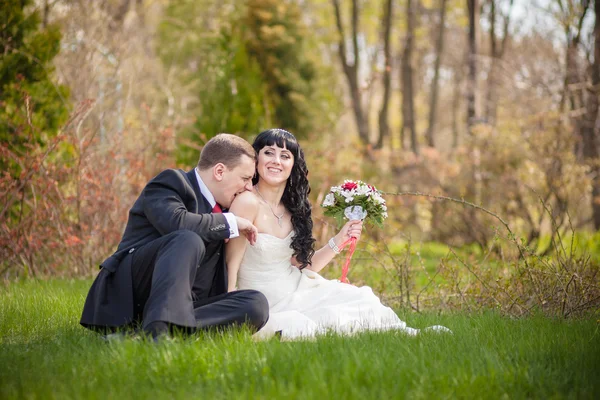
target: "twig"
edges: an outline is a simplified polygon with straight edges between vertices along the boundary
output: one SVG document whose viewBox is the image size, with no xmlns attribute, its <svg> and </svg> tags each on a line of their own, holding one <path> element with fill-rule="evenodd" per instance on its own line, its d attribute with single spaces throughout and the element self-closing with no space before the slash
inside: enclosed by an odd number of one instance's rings
<svg viewBox="0 0 600 400">
<path fill-rule="evenodd" d="M 484 287 L 489 290 L 493 300 L 499 305 L 503 305 L 493 294 L 493 289 L 486 284 L 458 255 L 451 249 L 450 250 L 459 262 L 472 274 L 473 274 L 478 281 L 481 282 Z M 500 290 L 514 303 L 511 304 L 515 304 L 522 308 L 512 296 L 502 288 L 499 286 Z M 526 310 L 529 312 L 529 310 L 525 309 Z"/>
<path fill-rule="evenodd" d="M 419 303 L 421 294 L 425 291 L 434 280 L 437 276 L 439 273 L 439 268 L 434 275 L 432 276 L 428 282 L 423 288 L 417 295 L 416 297 L 416 301 L 417 305 L 416 305 L 418 313 L 419 311 Z"/>
<path fill-rule="evenodd" d="M 600 300 L 600 295 L 596 297 L 577 307 L 573 308 L 570 310 L 565 314 L 564 313 L 564 317 L 566 317 L 570 314 L 575 311 L 582 310 L 586 308 L 589 308 L 588 305 L 598 300 Z"/>
<path fill-rule="evenodd" d="M 527 260 L 521 246 L 516 239 L 516 236 L 511 229 L 507 222 L 495 213 L 483 207 L 465 200 L 463 199 L 458 199 L 446 196 L 434 195 L 426 193 L 418 192 L 398 192 L 394 193 L 388 192 L 381 192 L 386 195 L 397 196 L 409 196 L 433 198 L 436 199 L 449 201 L 468 206 L 479 210 L 493 217 L 502 223 L 502 224 L 510 234 L 510 239 L 514 242 L 518 249 L 520 254 L 524 261 L 527 267 L 529 267 Z"/>
</svg>

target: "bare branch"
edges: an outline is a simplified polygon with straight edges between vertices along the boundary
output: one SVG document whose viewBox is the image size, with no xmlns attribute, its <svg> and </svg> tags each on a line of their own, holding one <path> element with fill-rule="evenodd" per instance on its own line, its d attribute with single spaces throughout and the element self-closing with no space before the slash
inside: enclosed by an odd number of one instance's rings
<svg viewBox="0 0 600 400">
<path fill-rule="evenodd" d="M 358 37 L 357 39 L 358 33 L 358 0 L 352 0 L 352 37 L 354 57 L 354 66 L 356 70 L 359 64 L 359 58 Z"/>
<path fill-rule="evenodd" d="M 335 10 L 336 26 L 340 37 L 338 44 L 338 52 L 342 61 L 344 68 L 348 68 L 348 64 L 346 56 L 345 35 L 342 22 L 340 9 L 339 0 L 331 0 Z"/>
</svg>

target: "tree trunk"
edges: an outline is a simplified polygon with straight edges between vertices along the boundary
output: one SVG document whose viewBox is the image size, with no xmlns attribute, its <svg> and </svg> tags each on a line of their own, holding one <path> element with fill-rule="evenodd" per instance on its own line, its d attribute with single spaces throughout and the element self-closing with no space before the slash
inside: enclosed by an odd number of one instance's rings
<svg viewBox="0 0 600 400">
<path fill-rule="evenodd" d="M 490 6 L 489 22 L 490 24 L 490 53 L 491 51 L 490 60 L 491 63 L 487 81 L 488 87 L 486 99 L 485 116 L 485 120 L 489 123 L 493 123 L 491 114 L 492 114 L 493 103 L 495 103 L 496 77 L 496 59 L 498 52 L 498 47 L 496 35 L 496 0 L 489 0 Z"/>
<path fill-rule="evenodd" d="M 414 20 L 415 16 L 413 0 L 407 0 L 406 10 L 407 20 L 407 34 L 403 53 L 401 73 L 402 91 L 402 114 L 403 118 L 402 129 L 402 136 L 405 136 L 405 132 L 408 130 L 411 141 L 411 149 L 415 154 L 419 154 L 419 150 L 417 141 L 415 124 L 414 107 L 413 75 L 412 62 L 412 58 L 414 43 Z"/>
<path fill-rule="evenodd" d="M 499 84 L 498 79 L 498 65 L 502 60 L 505 52 L 507 40 L 509 36 L 509 30 L 510 16 L 514 0 L 510 0 L 507 13 L 504 17 L 502 36 L 500 44 L 498 42 L 496 23 L 496 0 L 490 0 L 490 29 L 491 63 L 487 81 L 488 85 L 486 100 L 486 108 L 485 113 L 486 121 L 491 124 L 495 124 L 497 113 L 497 107 L 498 99 L 497 92 Z"/>
<path fill-rule="evenodd" d="M 467 100 L 467 127 L 470 134 L 472 134 L 472 128 L 477 122 L 477 109 L 476 109 L 477 95 L 477 28 L 479 20 L 478 14 L 479 10 L 478 0 L 467 0 L 468 11 L 469 15 L 468 56 Z M 473 200 L 475 204 L 481 204 L 482 200 L 483 186 L 481 167 L 481 151 L 477 144 L 473 142 L 471 157 L 473 165 L 472 177 L 473 181 Z"/>
<path fill-rule="evenodd" d="M 121 0 L 120 4 L 116 6 L 115 10 L 113 13 L 113 20 L 119 24 L 122 24 L 125 18 L 125 17 L 129 10 L 131 5 L 131 1 L 129 0 Z"/>
<path fill-rule="evenodd" d="M 462 71 L 460 73 L 455 71 L 454 79 L 454 83 L 452 99 L 452 149 L 458 148 L 459 136 L 459 117 L 461 94 L 460 90 L 463 77 Z M 462 68 L 462 65 L 458 67 L 458 68 Z"/>
<path fill-rule="evenodd" d="M 354 59 L 352 65 L 347 58 L 347 52 L 345 44 L 345 35 L 342 22 L 339 0 L 331 0 L 334 8 L 337 29 L 339 34 L 338 51 L 344 74 L 348 82 L 354 115 L 360 139 L 363 144 L 369 145 L 369 127 L 367 113 L 363 110 L 362 101 L 358 80 L 358 70 L 360 63 L 360 55 L 358 47 L 358 0 L 352 0 L 352 33 L 353 55 Z"/>
<path fill-rule="evenodd" d="M 598 118 L 600 86 L 600 23 L 599 19 L 600 5 L 600 0 L 595 0 L 594 7 L 596 18 L 593 35 L 594 39 L 594 60 L 591 66 L 592 87 L 589 91 L 587 109 L 585 118 L 581 125 L 581 131 L 584 157 L 591 167 L 592 179 L 592 194 L 591 203 L 594 227 L 596 230 L 600 230 L 600 170 L 598 144 L 598 130 L 596 127 L 596 122 Z"/>
<path fill-rule="evenodd" d="M 391 25 L 393 9 L 393 0 L 387 0 L 384 6 L 383 19 L 382 17 L 384 29 L 383 34 L 385 67 L 383 77 L 383 87 L 384 91 L 383 95 L 382 104 L 379 114 L 379 137 L 376 145 L 377 149 L 383 147 L 383 142 L 389 135 L 388 112 L 389 101 L 391 92 L 391 69 L 392 71 L 390 45 Z"/>
<path fill-rule="evenodd" d="M 583 9 L 577 20 L 574 37 L 571 31 L 571 26 L 564 26 L 567 46 L 565 57 L 566 72 L 560 106 L 560 111 L 565 111 L 568 99 L 570 110 L 578 110 L 584 106 L 583 91 L 578 90 L 577 93 L 570 88 L 569 86 L 583 81 L 579 74 L 578 51 L 579 46 L 583 29 L 583 23 L 590 4 L 590 0 L 583 0 Z"/>
<path fill-rule="evenodd" d="M 475 122 L 477 117 L 476 110 L 477 69 L 477 40 L 476 42 L 477 35 L 478 13 L 479 7 L 478 0 L 467 0 L 469 19 L 468 47 L 469 51 L 468 60 L 468 64 L 467 97 L 467 125 L 469 130 Z"/>
<path fill-rule="evenodd" d="M 571 120 L 575 136 L 577 140 L 574 147 L 574 153 L 578 161 L 590 163 L 592 178 L 594 180 L 596 164 L 594 160 L 597 156 L 597 149 L 594 144 L 596 108 L 594 104 L 597 98 L 589 99 L 597 96 L 597 89 L 595 85 L 587 94 L 585 88 L 582 84 L 587 80 L 581 69 L 582 62 L 579 53 L 585 18 L 592 2 L 588 0 L 582 0 L 582 8 L 575 11 L 579 14 L 574 14 L 575 10 L 571 8 L 565 9 L 566 15 L 571 22 L 563 26 L 566 41 L 565 64 L 566 68 L 560 107 L 561 112 L 572 111 Z M 596 194 L 592 193 L 592 209 L 596 198 Z M 593 192 L 596 184 L 592 182 Z"/>
<path fill-rule="evenodd" d="M 561 111 L 572 110 L 579 110 L 583 105 L 583 93 L 579 90 L 572 89 L 571 85 L 573 85 L 581 82 L 582 78 L 579 73 L 578 51 L 579 45 L 579 41 L 567 42 L 567 47 L 565 57 L 566 72 L 564 82 L 560 106 Z"/>
<path fill-rule="evenodd" d="M 42 27 L 45 29 L 47 27 L 49 19 L 50 7 L 48 0 L 44 0 L 42 22 Z"/>
<path fill-rule="evenodd" d="M 439 73 L 441 64 L 441 60 L 444 48 L 444 36 L 445 26 L 446 6 L 447 0 L 440 0 L 440 19 L 438 31 L 438 35 L 436 45 L 436 55 L 434 69 L 434 75 L 431 90 L 428 129 L 426 134 L 428 146 L 433 147 L 435 146 L 434 134 L 436 121 L 439 87 Z"/>
<path fill-rule="evenodd" d="M 487 79 L 488 87 L 486 101 L 485 120 L 490 124 L 494 125 L 497 117 L 497 84 L 498 86 L 497 77 L 497 58 L 492 57 L 490 68 L 488 75 L 488 81 Z"/>
</svg>

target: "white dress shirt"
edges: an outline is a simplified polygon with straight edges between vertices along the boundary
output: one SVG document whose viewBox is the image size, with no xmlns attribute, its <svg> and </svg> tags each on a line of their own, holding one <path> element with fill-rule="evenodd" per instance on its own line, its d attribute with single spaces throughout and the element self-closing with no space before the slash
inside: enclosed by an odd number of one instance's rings
<svg viewBox="0 0 600 400">
<path fill-rule="evenodd" d="M 194 168 L 195 173 L 199 186 L 202 195 L 207 199 L 213 209 L 217 203 L 214 197 L 205 184 L 201 178 L 198 172 L 197 168 Z M 230 230 L 230 234 L 229 238 L 231 239 L 235 238 L 239 236 L 239 231 L 235 217 L 232 213 L 225 212 L 224 215 L 228 223 Z"/>
</svg>

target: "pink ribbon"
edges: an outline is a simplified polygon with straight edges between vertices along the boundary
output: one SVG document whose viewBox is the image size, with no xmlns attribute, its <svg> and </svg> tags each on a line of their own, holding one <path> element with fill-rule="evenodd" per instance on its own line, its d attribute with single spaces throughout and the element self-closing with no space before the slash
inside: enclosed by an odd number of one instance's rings
<svg viewBox="0 0 600 400">
<path fill-rule="evenodd" d="M 340 279 L 341 282 L 349 284 L 347 277 L 348 272 L 351 259 L 355 251 L 357 243 L 357 239 L 355 237 L 351 237 L 340 246 L 340 250 L 345 248 L 348 244 L 350 245 L 349 250 L 344 265 L 342 269 L 342 275 Z"/>
</svg>

